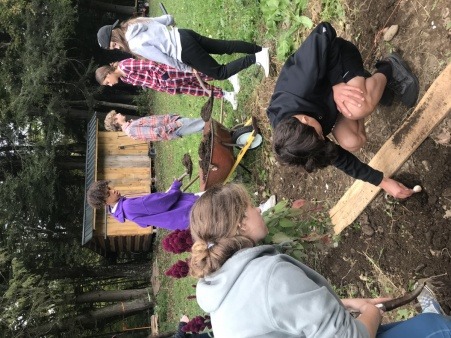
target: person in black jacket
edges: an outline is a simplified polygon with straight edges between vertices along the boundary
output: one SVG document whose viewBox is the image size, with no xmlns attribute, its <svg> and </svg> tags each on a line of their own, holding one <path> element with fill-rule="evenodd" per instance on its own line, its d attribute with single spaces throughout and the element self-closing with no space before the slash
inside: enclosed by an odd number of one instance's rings
<svg viewBox="0 0 451 338">
<path fill-rule="evenodd" d="M 378 103 L 382 100 L 390 104 L 394 94 L 400 96 L 402 102 L 409 107 L 413 107 L 418 99 L 419 87 L 418 80 L 398 54 L 391 54 L 376 64 L 376 72 L 371 76 L 367 77 L 360 52 L 352 43 L 336 36 L 336 30 L 328 23 L 321 23 L 312 32 L 296 52 L 288 58 L 279 76 L 267 112 L 271 124 L 274 129 L 273 136 L 273 148 L 279 162 L 304 168 L 308 173 L 332 165 L 353 177 L 380 187 L 395 198 L 406 198 L 412 195 L 413 190 L 394 180 L 383 176 L 383 173 L 363 163 L 351 153 L 360 149 L 366 142 L 364 118 L 370 115 Z M 334 143 L 326 137 L 331 131 L 338 144 Z"/>
</svg>

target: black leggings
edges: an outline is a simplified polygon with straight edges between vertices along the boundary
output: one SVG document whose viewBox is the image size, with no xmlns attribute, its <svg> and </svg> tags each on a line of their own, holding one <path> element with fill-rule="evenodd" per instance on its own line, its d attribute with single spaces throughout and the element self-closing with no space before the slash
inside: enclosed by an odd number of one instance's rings
<svg viewBox="0 0 451 338">
<path fill-rule="evenodd" d="M 255 63 L 256 59 L 254 54 L 262 50 L 262 48 L 256 44 L 235 40 L 223 40 L 207 38 L 191 30 L 185 29 L 179 29 L 180 38 L 182 47 L 181 56 L 182 62 L 211 77 L 218 80 L 224 80 Z M 232 54 L 235 53 L 246 53 L 247 55 L 224 65 L 219 64 L 210 54 Z"/>
<path fill-rule="evenodd" d="M 347 82 L 353 78 L 357 76 L 365 77 L 365 72 L 361 55 L 356 46 L 352 43 L 348 41 L 338 37 L 337 36 L 336 41 L 340 46 L 340 51 L 342 67 L 344 74 L 342 74 L 344 82 L 348 83 Z"/>
</svg>

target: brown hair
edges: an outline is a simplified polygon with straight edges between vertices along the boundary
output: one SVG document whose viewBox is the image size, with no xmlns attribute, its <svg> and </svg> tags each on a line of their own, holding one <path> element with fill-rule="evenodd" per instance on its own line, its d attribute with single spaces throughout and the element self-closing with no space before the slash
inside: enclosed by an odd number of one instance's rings
<svg viewBox="0 0 451 338">
<path fill-rule="evenodd" d="M 95 72 L 95 77 L 97 82 L 102 86 L 105 79 L 108 75 L 116 70 L 116 68 L 110 65 L 106 65 L 98 68 L 97 69 Z"/>
<path fill-rule="evenodd" d="M 107 197 L 108 197 L 108 185 L 111 181 L 101 180 L 99 181 L 93 182 L 90 186 L 87 193 L 87 198 L 88 204 L 92 207 L 96 209 L 99 209 L 105 206 Z"/>
<path fill-rule="evenodd" d="M 153 19 L 151 18 L 137 17 L 139 18 L 133 18 L 126 21 L 121 24 L 120 27 L 113 29 L 111 33 L 111 37 L 110 42 L 117 43 L 122 51 L 129 53 L 133 55 L 138 59 L 146 60 L 146 58 L 136 53 L 134 53 L 130 50 L 128 42 L 125 36 L 129 26 L 135 24 L 142 22 L 144 23 Z"/>
<path fill-rule="evenodd" d="M 228 184 L 226 185 L 220 185 L 210 188 L 200 197 L 191 210 L 190 223 L 190 229 L 194 242 L 192 249 L 190 268 L 191 274 L 198 278 L 204 277 L 216 271 L 232 256 L 241 249 L 251 247 L 255 245 L 253 240 L 240 234 L 240 227 L 246 215 L 246 210 L 253 204 L 249 195 L 243 186 L 238 184 Z"/>
<path fill-rule="evenodd" d="M 111 110 L 106 116 L 104 122 L 104 126 L 107 131 L 120 131 L 122 130 L 120 125 L 116 123 L 114 123 L 114 117 L 115 117 L 117 113 L 115 110 Z"/>
<path fill-rule="evenodd" d="M 125 37 L 125 33 L 128 27 L 128 25 L 126 25 L 122 24 L 120 28 L 116 28 L 112 30 L 111 35 L 111 40 L 109 41 L 116 43 L 120 46 L 120 50 L 124 51 L 128 53 L 133 54 L 130 49 L 127 41 Z"/>
<path fill-rule="evenodd" d="M 300 122 L 296 117 L 287 117 L 278 123 L 273 132 L 273 149 L 279 162 L 295 166 L 302 167 L 309 173 L 319 169 L 324 168 L 333 163 L 338 156 L 338 146 L 327 138 L 321 139 L 315 129 L 312 127 Z"/>
</svg>

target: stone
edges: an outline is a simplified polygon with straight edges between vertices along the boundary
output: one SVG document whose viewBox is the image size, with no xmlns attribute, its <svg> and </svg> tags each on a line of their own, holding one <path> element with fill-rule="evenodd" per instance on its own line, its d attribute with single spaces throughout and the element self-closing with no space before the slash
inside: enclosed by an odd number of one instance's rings
<svg viewBox="0 0 451 338">
<path fill-rule="evenodd" d="M 362 229 L 362 231 L 365 235 L 370 237 L 373 236 L 375 231 L 374 230 L 371 226 L 367 225 L 363 225 L 361 229 Z"/>
<path fill-rule="evenodd" d="M 393 25 L 388 28 L 388 29 L 385 33 L 383 39 L 387 42 L 392 40 L 397 33 L 399 28 L 399 26 L 397 25 Z"/>
<path fill-rule="evenodd" d="M 419 273 L 426 267 L 426 264 L 422 263 L 420 264 L 416 267 L 414 271 L 418 274 Z"/>
</svg>

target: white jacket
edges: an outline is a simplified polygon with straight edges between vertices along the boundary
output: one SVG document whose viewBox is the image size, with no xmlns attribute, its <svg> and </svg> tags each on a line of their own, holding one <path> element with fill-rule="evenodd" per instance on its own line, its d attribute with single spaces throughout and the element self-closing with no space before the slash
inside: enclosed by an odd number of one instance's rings
<svg viewBox="0 0 451 338">
<path fill-rule="evenodd" d="M 181 50 L 180 35 L 177 28 L 168 29 L 168 25 L 175 23 L 171 15 L 164 15 L 156 18 L 139 18 L 136 23 L 129 25 L 125 37 L 132 52 L 150 60 L 171 66 L 181 71 L 192 72 L 192 68 L 181 61 Z"/>
</svg>

